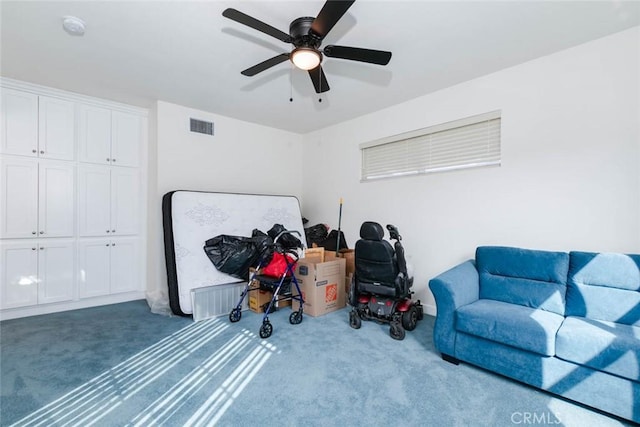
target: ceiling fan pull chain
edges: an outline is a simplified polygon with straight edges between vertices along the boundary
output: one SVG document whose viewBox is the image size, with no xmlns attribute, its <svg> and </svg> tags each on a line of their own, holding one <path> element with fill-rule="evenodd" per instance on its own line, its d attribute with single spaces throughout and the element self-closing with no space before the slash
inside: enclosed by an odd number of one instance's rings
<svg viewBox="0 0 640 427">
<path fill-rule="evenodd" d="M 289 101 L 292 102 L 293 102 L 292 89 L 292 80 L 293 68 L 293 64 L 290 68 L 290 96 Z"/>
</svg>

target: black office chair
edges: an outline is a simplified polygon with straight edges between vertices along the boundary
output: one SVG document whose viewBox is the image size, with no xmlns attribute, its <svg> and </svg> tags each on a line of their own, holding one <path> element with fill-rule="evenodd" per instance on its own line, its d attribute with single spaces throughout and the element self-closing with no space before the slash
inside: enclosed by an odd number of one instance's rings
<svg viewBox="0 0 640 427">
<path fill-rule="evenodd" d="M 370 221 L 362 223 L 360 231 L 361 239 L 356 242 L 355 249 L 355 274 L 350 288 L 349 303 L 353 308 L 350 313 L 350 326 L 356 329 L 361 328 L 361 320 L 376 320 L 390 323 L 390 334 L 392 338 L 400 340 L 405 337 L 405 330 L 412 331 L 423 316 L 423 309 L 419 300 L 415 302 L 411 300 L 413 278 L 408 275 L 403 246 L 400 242 L 401 238 L 396 227 L 392 225 L 387 225 L 391 239 L 396 240 L 394 246 L 384 239 L 384 230 L 380 224 Z"/>
</svg>

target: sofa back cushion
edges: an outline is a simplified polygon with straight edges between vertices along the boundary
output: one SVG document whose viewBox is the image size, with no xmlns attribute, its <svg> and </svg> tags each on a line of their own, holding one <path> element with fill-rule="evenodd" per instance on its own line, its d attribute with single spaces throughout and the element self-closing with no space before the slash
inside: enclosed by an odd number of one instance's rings
<svg viewBox="0 0 640 427">
<path fill-rule="evenodd" d="M 564 315 L 565 311 L 565 298 L 569 259 L 568 253 L 493 246 L 483 246 L 476 249 L 476 261 L 479 275 L 480 287 L 480 298 L 496 300 L 544 310 Z"/>
<path fill-rule="evenodd" d="M 630 325 L 640 326 L 640 255 L 631 255 L 607 253 L 570 252 L 570 267 L 567 294 L 567 315 L 583 317 L 596 320 L 609 321 Z"/>
</svg>

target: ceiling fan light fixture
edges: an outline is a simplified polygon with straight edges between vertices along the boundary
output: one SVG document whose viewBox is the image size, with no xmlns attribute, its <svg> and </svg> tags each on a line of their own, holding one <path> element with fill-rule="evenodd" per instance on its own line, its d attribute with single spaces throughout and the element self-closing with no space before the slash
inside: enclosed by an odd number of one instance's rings
<svg viewBox="0 0 640 427">
<path fill-rule="evenodd" d="M 306 47 L 296 47 L 292 52 L 290 57 L 293 64 L 297 67 L 303 70 L 310 70 L 316 68 L 320 64 L 322 59 L 320 52 L 314 49 Z"/>
</svg>

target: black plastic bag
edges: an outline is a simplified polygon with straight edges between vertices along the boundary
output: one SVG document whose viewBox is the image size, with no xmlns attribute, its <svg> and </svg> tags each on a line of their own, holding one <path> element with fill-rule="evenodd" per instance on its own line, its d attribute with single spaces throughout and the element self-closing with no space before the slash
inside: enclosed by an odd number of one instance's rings
<svg viewBox="0 0 640 427">
<path fill-rule="evenodd" d="M 280 245 L 283 249 L 302 248 L 302 243 L 294 234 L 288 233 L 281 234 L 276 243 L 275 240 L 277 236 L 281 233 L 288 230 L 282 225 L 280 224 L 274 224 L 273 226 L 267 233 L 274 241 L 276 244 Z"/>
<path fill-rule="evenodd" d="M 324 224 L 318 224 L 304 229 L 308 246 L 311 247 L 314 243 L 318 245 L 326 239 L 328 235 L 328 227 Z"/>
<path fill-rule="evenodd" d="M 262 265 L 266 265 L 271 259 L 273 252 L 274 248 L 274 244 L 273 240 L 270 236 L 263 232 L 255 228 L 252 233 L 252 239 L 254 243 L 257 252 L 257 256 L 256 263 L 260 263 Z"/>
<path fill-rule="evenodd" d="M 251 237 L 224 235 L 220 235 L 206 241 L 204 248 L 206 254 L 215 267 L 220 271 L 240 279 L 247 280 L 249 273 L 249 268 L 253 266 L 257 266 L 261 259 L 270 258 L 273 250 L 273 242 L 270 237 L 258 230 L 254 230 Z"/>
<path fill-rule="evenodd" d="M 336 251 L 337 242 L 338 236 L 338 230 L 332 230 L 328 235 L 326 239 L 319 243 L 318 244 L 319 247 L 323 247 L 327 250 Z M 339 250 L 348 249 L 348 246 L 345 239 L 344 234 L 341 230 L 340 233 L 340 246 Z"/>
</svg>

